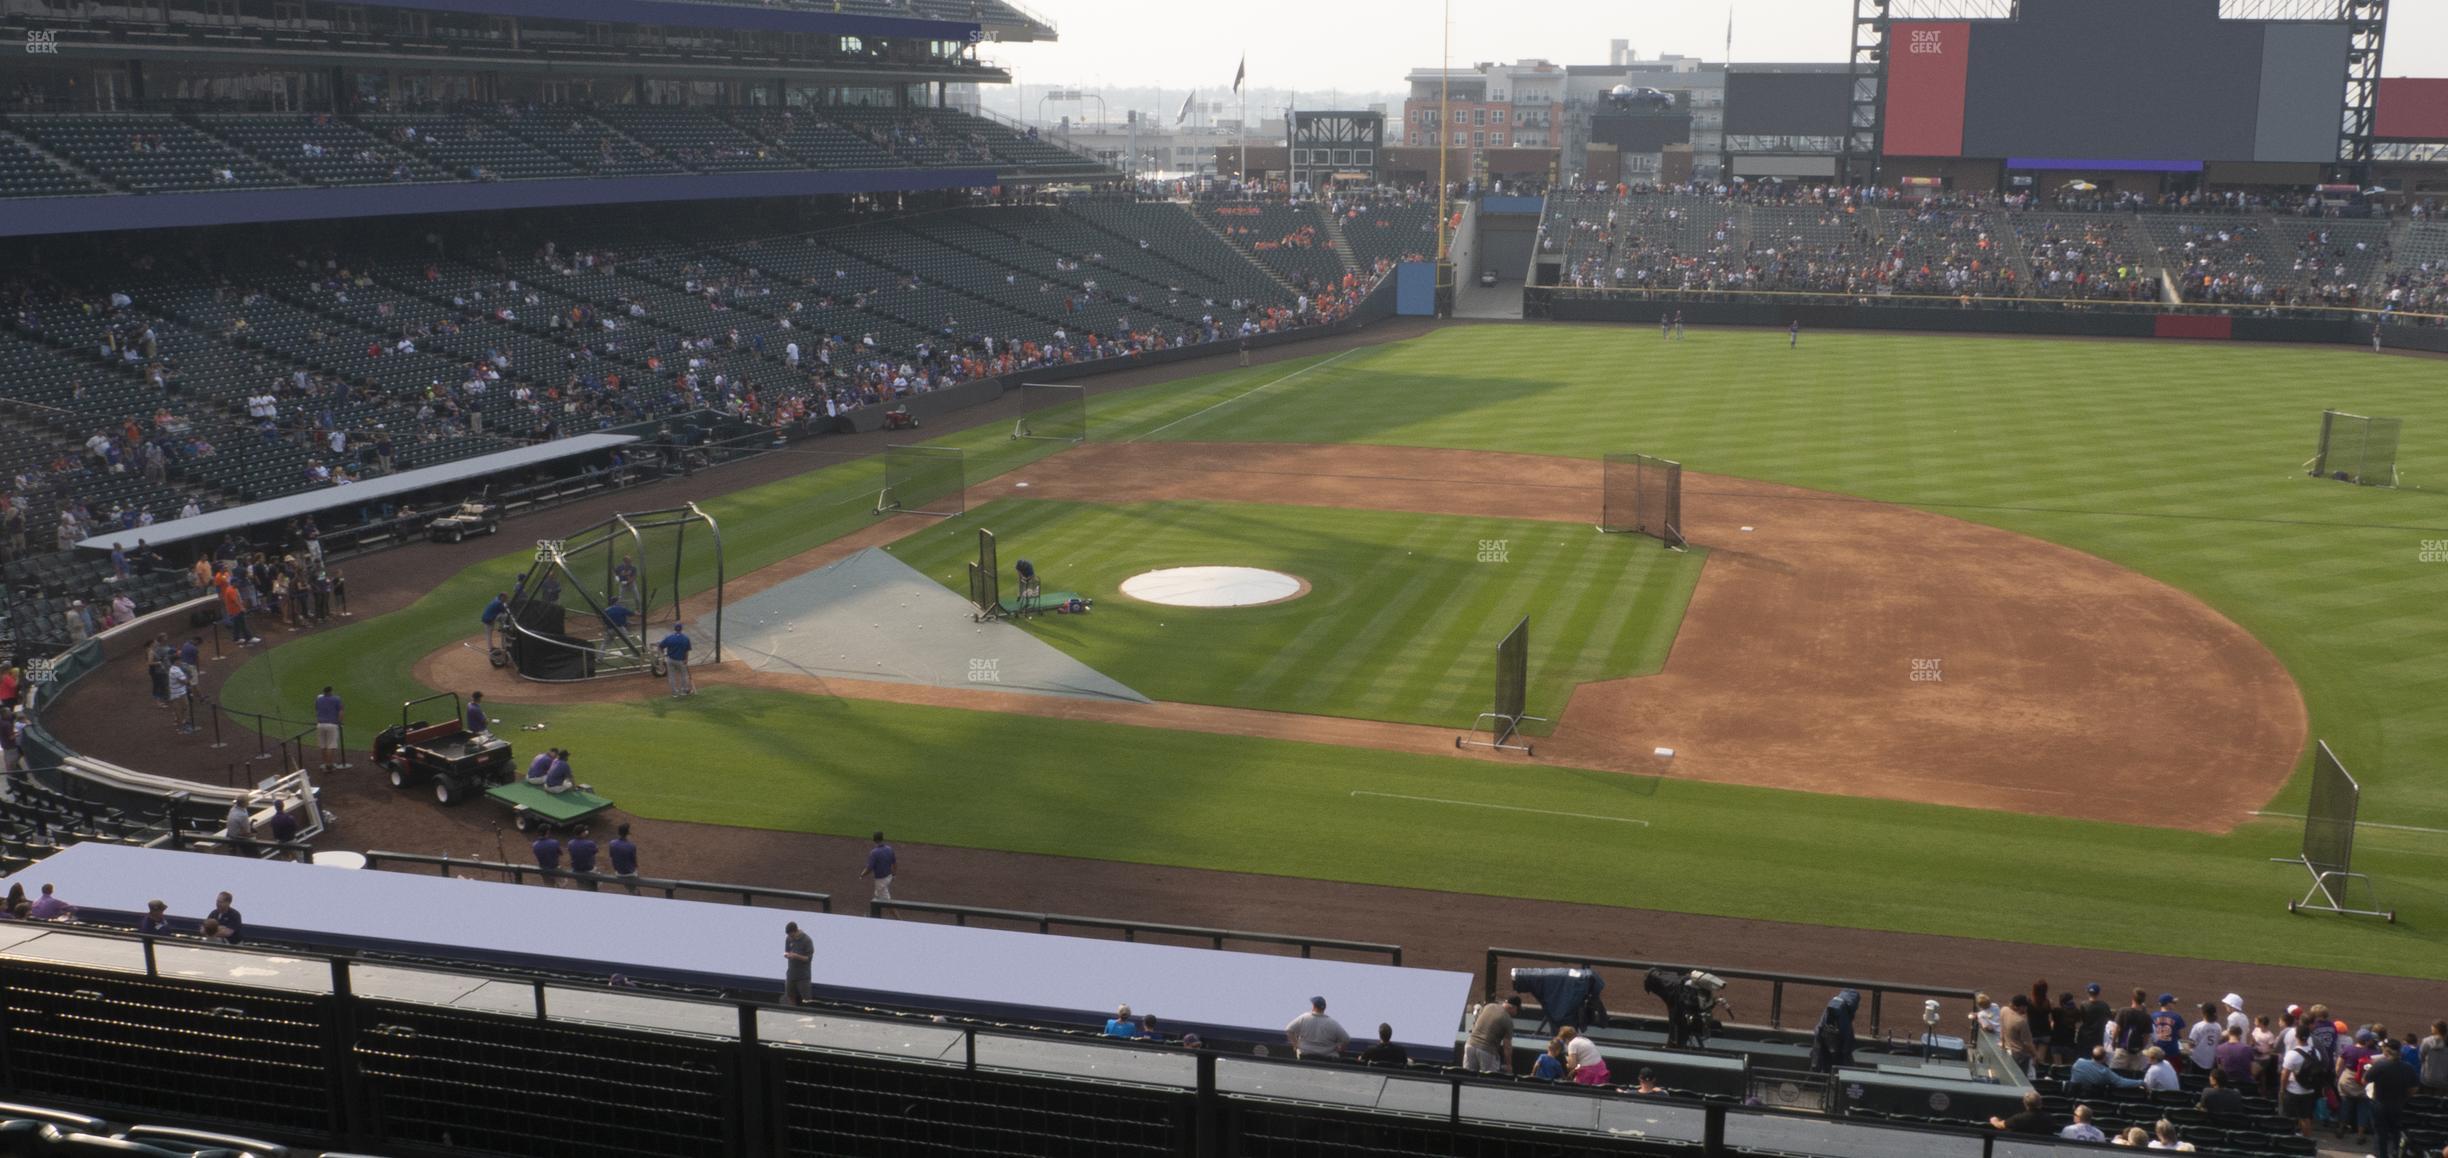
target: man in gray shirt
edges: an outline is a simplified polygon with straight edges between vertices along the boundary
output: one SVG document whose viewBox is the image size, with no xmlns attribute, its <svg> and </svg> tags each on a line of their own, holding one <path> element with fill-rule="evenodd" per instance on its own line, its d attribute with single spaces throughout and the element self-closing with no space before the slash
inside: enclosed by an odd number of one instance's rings
<svg viewBox="0 0 2448 1158">
<path fill-rule="evenodd" d="M 1473 1018 L 1464 1057 L 1464 1068 L 1470 1072 L 1509 1073 L 1515 1017 L 1521 1011 L 1521 998 L 1516 994 L 1508 997 L 1503 1003 L 1489 1002 L 1482 1005 Z"/>
<path fill-rule="evenodd" d="M 786 928 L 784 956 L 786 960 L 785 988 L 783 998 L 785 1004 L 802 1005 L 808 1003 L 812 972 L 813 940 L 794 922 L 788 922 Z"/>
<path fill-rule="evenodd" d="M 1334 1060 L 1351 1039 L 1337 1021 L 1326 1014 L 1327 1002 L 1323 996 L 1314 996 L 1310 1002 L 1310 1010 L 1296 1018 L 1286 1026 L 1287 1041 L 1297 1058 L 1305 1060 Z"/>
</svg>

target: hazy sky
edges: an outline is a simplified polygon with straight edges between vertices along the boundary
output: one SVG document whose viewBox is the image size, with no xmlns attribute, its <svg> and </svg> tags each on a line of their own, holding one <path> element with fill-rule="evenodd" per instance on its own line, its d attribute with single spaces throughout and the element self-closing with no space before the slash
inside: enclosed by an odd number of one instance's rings
<svg viewBox="0 0 2448 1158">
<path fill-rule="evenodd" d="M 986 55 L 1013 70 L 1023 85 L 1138 85 L 1229 90 L 1237 61 L 1247 52 L 1252 81 L 1273 87 L 1397 90 L 1409 68 L 1435 65 L 1441 57 L 1439 0 L 1240 0 L 1220 6 L 1173 0 L 1021 0 L 1062 29 L 1055 45 L 994 45 Z M 1852 0 L 1452 0 L 1452 59 L 1458 66 L 1539 56 L 1563 64 L 1605 63 L 1609 39 L 1626 38 L 1644 59 L 1666 52 L 1720 59 L 1724 54 L 1729 9 L 1734 22 L 1734 61 L 1831 61 L 1847 59 Z M 2382 69 L 2387 76 L 2448 76 L 2448 0 L 2403 0 L 2394 5 Z"/>
</svg>

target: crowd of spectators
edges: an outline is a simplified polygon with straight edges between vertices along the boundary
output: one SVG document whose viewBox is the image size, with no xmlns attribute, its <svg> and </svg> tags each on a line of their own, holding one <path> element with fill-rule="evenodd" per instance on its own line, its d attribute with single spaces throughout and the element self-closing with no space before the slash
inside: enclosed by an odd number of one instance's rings
<svg viewBox="0 0 2448 1158">
<path fill-rule="evenodd" d="M 1999 1004 L 1981 993 L 1966 1028 L 1989 1038 L 2036 1082 L 2020 1114 L 1990 1120 L 2001 1131 L 2190 1151 L 2183 1126 L 2162 1115 L 2174 1101 L 2188 1101 L 2185 1121 L 2221 1129 L 2282 1117 L 2303 1137 L 2323 1132 L 2395 1158 L 2404 1139 L 2409 1099 L 2419 1091 L 2448 1098 L 2448 1021 L 2394 1035 L 2383 1023 L 2354 1024 L 2323 1004 L 2289 1004 L 2277 1012 L 2251 1013 L 2239 993 L 2191 1004 L 2136 988 L 2124 1006 L 2112 1007 L 2097 983 L 2053 996 L 2045 980 Z M 2094 1119 L 2131 1108 L 2116 1101 L 2124 1090 L 2149 1096 L 2145 1117 L 2158 1119 L 2153 1126 L 2131 1125 L 2123 1133 L 2144 1135 L 2133 1142 L 2102 1130 Z"/>
<path fill-rule="evenodd" d="M 2430 230 L 2441 209 L 2433 201 L 2360 205 L 2361 219 L 2345 219 L 2345 207 L 2313 197 L 2235 193 L 2155 196 L 2064 190 L 2054 195 L 1919 190 L 1782 182 L 1568 187 L 1552 193 L 1537 243 L 1539 253 L 1562 257 L 1561 286 L 1715 292 L 1767 291 L 1952 297 L 1965 304 L 1999 299 L 2157 301 L 2170 284 L 2186 301 L 2265 309 L 2316 307 L 2428 312 L 2448 303 L 2448 250 L 2401 253 L 2388 240 L 2394 229 Z"/>
</svg>

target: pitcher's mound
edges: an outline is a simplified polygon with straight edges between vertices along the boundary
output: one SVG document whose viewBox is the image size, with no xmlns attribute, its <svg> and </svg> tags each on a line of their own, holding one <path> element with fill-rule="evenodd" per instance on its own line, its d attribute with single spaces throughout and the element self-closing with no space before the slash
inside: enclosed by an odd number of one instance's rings
<svg viewBox="0 0 2448 1158">
<path fill-rule="evenodd" d="M 1208 608 L 1257 606 L 1288 601 L 1307 593 L 1308 584 L 1290 574 L 1257 568 L 1233 566 L 1191 566 L 1154 570 L 1130 577 L 1120 584 L 1121 594 L 1141 601 L 1163 605 Z"/>
</svg>

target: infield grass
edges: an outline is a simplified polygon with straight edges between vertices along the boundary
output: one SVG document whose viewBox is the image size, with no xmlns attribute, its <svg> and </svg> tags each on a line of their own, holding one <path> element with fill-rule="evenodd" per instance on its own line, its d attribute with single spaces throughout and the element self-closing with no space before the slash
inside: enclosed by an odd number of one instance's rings
<svg viewBox="0 0 2448 1158">
<path fill-rule="evenodd" d="M 1463 728 L 1492 706 L 1495 644 L 1521 617 L 1533 616 L 1528 700 L 1531 714 L 1557 715 L 1574 684 L 1651 673 L 1661 668 L 1703 564 L 1703 552 L 1671 553 L 1646 537 L 1599 534 L 1584 524 L 1464 518 L 1384 512 L 1206 502 L 1109 504 L 1002 499 L 971 512 L 945 529 L 896 543 L 891 552 L 965 597 L 977 526 L 994 530 L 1002 559 L 1031 558 L 1049 590 L 1075 590 L 1097 601 L 1088 617 L 1040 616 L 1024 621 L 1025 630 L 1152 699 Z M 1310 593 L 1284 603 L 1248 608 L 1158 607 L 1120 595 L 1120 582 L 1147 569 L 1212 564 L 1275 568 L 1310 582 Z"/>
<path fill-rule="evenodd" d="M 2363 830 L 2357 866 L 2379 877 L 2399 924 L 2288 916 L 2304 875 L 2265 862 L 2293 850 L 2300 824 L 2266 819 L 2216 837 L 2135 826 L 2189 809 L 2142 786 L 2044 817 L 1781 792 L 1008 716 L 714 689 L 686 702 L 502 710 L 514 719 L 550 717 L 555 732 L 590 753 L 589 779 L 643 815 L 852 835 L 883 825 L 913 841 L 2112 949 L 2136 942 L 2181 955 L 2448 978 L 2448 830 L 2448 791 L 2448 561 L 2448 494 L 2448 429 L 2448 375 L 2437 361 L 2290 347 L 1810 333 L 1790 352 L 1781 333 L 1700 331 L 1672 345 L 1637 327 L 1457 327 L 1397 345 L 1217 374 L 1092 400 L 1094 438 L 1354 441 L 1564 454 L 1656 452 L 1693 468 L 1920 506 L 2087 550 L 2195 593 L 2270 645 L 2304 688 L 2314 726 L 2367 785 L 2363 818 L 2410 828 Z M 225 691 L 232 704 L 301 714 L 319 684 L 336 681 L 359 709 L 416 693 L 408 664 L 474 629 L 476 611 L 516 555 L 451 581 L 407 611 L 277 648 L 239 669 Z M 715 500 L 736 575 L 863 524 L 875 468 L 859 463 Z M 2302 478 L 2323 406 L 2405 418 L 2404 491 L 2378 491 Z M 970 479 L 1058 447 L 982 429 L 944 440 L 973 449 Z M 1334 840 L 1283 840 L 1288 815 Z M 2300 812 L 2302 776 L 2270 808 Z M 703 763 L 671 775 L 673 751 Z"/>
</svg>

